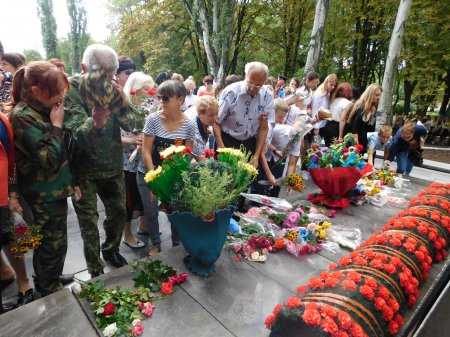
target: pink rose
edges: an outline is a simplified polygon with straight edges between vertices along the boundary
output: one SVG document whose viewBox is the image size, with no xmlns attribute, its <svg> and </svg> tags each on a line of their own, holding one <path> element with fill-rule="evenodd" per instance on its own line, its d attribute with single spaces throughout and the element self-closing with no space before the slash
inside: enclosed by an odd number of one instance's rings
<svg viewBox="0 0 450 337">
<path fill-rule="evenodd" d="M 182 273 L 181 273 L 177 276 L 178 282 L 178 284 L 181 284 L 187 281 L 188 277 L 188 274 L 184 272 Z"/>
<path fill-rule="evenodd" d="M 143 334 L 144 328 L 142 322 L 138 322 L 140 323 L 136 323 L 132 328 L 131 332 L 132 336 L 139 336 Z"/>
<path fill-rule="evenodd" d="M 289 212 L 283 223 L 284 226 L 290 228 L 295 227 L 298 223 L 299 217 L 300 219 L 300 214 L 296 212 Z"/>
<path fill-rule="evenodd" d="M 154 307 L 151 302 L 147 302 L 143 304 L 143 309 L 142 307 L 141 311 L 146 317 L 151 317 L 154 309 Z"/>
</svg>

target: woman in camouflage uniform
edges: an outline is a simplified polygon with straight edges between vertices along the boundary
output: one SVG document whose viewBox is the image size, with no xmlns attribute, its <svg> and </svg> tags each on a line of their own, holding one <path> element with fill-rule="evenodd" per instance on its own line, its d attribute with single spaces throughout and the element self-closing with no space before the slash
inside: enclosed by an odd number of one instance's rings
<svg viewBox="0 0 450 337">
<path fill-rule="evenodd" d="M 69 86 L 67 77 L 52 64 L 44 61 L 30 63 L 17 71 L 13 83 L 13 99 L 15 106 L 11 117 L 15 140 L 17 177 L 19 189 L 32 210 L 36 225 L 40 226 L 43 237 L 41 245 L 34 251 L 33 260 L 36 290 L 42 297 L 62 288 L 59 278 L 62 272 L 67 249 L 67 198 L 72 194 L 71 177 L 68 162 L 68 151 L 66 147 L 63 126 L 64 115 L 63 104 L 64 95 Z"/>
</svg>

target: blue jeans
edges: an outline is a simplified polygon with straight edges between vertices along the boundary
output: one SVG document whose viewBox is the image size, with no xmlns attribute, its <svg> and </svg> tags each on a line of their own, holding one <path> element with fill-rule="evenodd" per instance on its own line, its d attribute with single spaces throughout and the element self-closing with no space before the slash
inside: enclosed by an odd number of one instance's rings
<svg viewBox="0 0 450 337">
<path fill-rule="evenodd" d="M 410 159 L 409 158 L 409 152 L 405 151 L 407 152 L 402 152 L 398 153 L 396 157 L 397 165 L 397 173 L 409 175 L 413 167 L 413 165 Z"/>
</svg>

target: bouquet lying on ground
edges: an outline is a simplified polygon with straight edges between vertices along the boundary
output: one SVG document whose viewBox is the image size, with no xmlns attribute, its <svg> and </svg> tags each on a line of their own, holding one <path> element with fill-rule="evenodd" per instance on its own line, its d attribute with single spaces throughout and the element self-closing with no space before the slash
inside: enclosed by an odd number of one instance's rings
<svg viewBox="0 0 450 337">
<path fill-rule="evenodd" d="M 182 273 L 177 275 L 174 269 L 158 260 L 147 261 L 143 260 L 131 265 L 134 270 L 133 278 L 135 289 L 126 289 L 118 287 L 114 288 L 106 288 L 100 281 L 84 284 L 81 287 L 80 297 L 88 299 L 96 317 L 96 324 L 102 332 L 105 337 L 120 336 L 138 336 L 142 335 L 144 328 L 142 320 L 151 317 L 155 308 L 153 303 L 158 299 L 172 294 L 174 286 L 182 283 L 187 280 L 187 273 Z"/>
<path fill-rule="evenodd" d="M 173 146 L 160 153 L 163 160 L 162 165 L 146 174 L 145 181 L 154 194 L 164 203 L 169 210 L 188 211 L 204 219 L 212 219 L 216 210 L 225 208 L 236 200 L 241 193 L 247 190 L 248 186 L 257 175 L 257 170 L 248 163 L 249 155 L 240 150 L 229 148 L 221 148 L 216 152 L 209 150 L 204 154 L 206 159 L 198 162 L 192 160 L 192 155 L 190 149 L 184 146 Z"/>
</svg>

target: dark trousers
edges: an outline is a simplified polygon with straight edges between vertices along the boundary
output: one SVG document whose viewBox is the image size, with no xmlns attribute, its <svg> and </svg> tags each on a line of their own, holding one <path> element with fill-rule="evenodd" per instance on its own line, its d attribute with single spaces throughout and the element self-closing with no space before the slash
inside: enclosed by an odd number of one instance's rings
<svg viewBox="0 0 450 337">
<path fill-rule="evenodd" d="M 126 204 L 127 222 L 130 223 L 132 219 L 133 213 L 135 211 L 140 211 L 142 214 L 143 208 L 142 203 L 137 184 L 137 176 L 136 178 L 137 172 L 124 171 L 125 182 Z"/>
<path fill-rule="evenodd" d="M 241 141 L 234 138 L 228 134 L 222 131 L 222 139 L 225 146 L 226 147 L 232 148 L 239 149 L 242 147 L 248 152 L 252 154 L 253 155 L 256 151 L 256 137 L 252 137 L 246 140 Z"/>
<path fill-rule="evenodd" d="M 244 148 L 246 152 L 251 153 L 251 155 L 254 155 L 256 151 L 256 137 L 249 138 L 249 139 L 241 141 L 234 138 L 228 134 L 222 131 L 222 139 L 225 147 L 233 148 L 238 149 Z M 245 211 L 245 198 L 239 197 L 237 202 L 238 210 L 242 212 Z M 254 184 L 257 184 L 257 180 L 252 184 L 251 191 Z"/>
<path fill-rule="evenodd" d="M 320 136 L 323 137 L 326 145 L 328 148 L 333 142 L 335 138 L 336 140 L 339 136 L 339 122 L 333 121 L 327 121 L 327 122 L 324 127 L 321 128 L 319 132 Z"/>
</svg>

